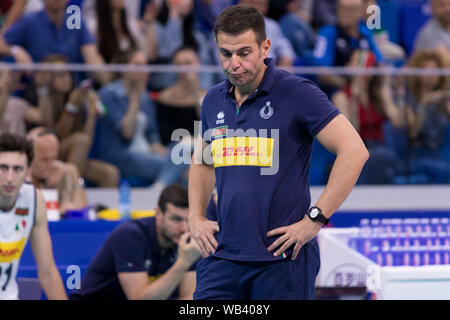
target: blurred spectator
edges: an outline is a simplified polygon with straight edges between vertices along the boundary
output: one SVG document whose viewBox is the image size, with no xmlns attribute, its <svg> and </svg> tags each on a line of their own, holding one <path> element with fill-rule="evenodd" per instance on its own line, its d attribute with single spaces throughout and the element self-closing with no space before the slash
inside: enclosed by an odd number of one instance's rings
<svg viewBox="0 0 450 320">
<path fill-rule="evenodd" d="M 18 63 L 23 63 L 40 62 L 48 55 L 57 53 L 63 54 L 68 57 L 71 63 L 76 63 L 85 62 L 91 64 L 103 64 L 104 62 L 96 47 L 94 39 L 81 19 L 81 29 L 71 29 L 67 28 L 66 22 L 69 17 L 66 12 L 66 6 L 69 0 L 45 0 L 45 9 L 21 18 L 7 30 L 0 38 L 0 55 L 12 55 Z M 96 72 L 95 76 L 102 83 L 107 83 L 111 77 L 108 72 Z"/>
<path fill-rule="evenodd" d="M 2 4 L 5 3 L 3 6 L 9 9 L 3 25 L 0 23 L 1 28 L 0 33 L 1 34 L 6 30 L 19 19 L 24 15 L 44 9 L 44 4 L 43 0 L 16 0 L 12 1 L 6 0 L 2 0 Z"/>
<path fill-rule="evenodd" d="M 199 120 L 201 102 L 206 92 L 201 89 L 197 72 L 180 72 L 176 83 L 160 92 L 156 103 L 158 116 L 158 121 L 160 129 L 161 140 L 164 145 L 171 144 L 171 133 L 177 129 L 187 129 L 193 137 L 194 133 L 194 122 Z M 184 47 L 178 50 L 175 54 L 172 63 L 178 66 L 197 66 L 201 63 L 196 53 L 192 48 Z"/>
<path fill-rule="evenodd" d="M 144 21 L 149 24 L 155 23 L 155 26 L 157 38 L 157 58 L 168 63 L 177 49 L 183 46 L 191 46 L 197 49 L 197 44 L 194 35 L 193 0 L 164 0 L 160 8 L 156 7 L 158 5 L 148 5 L 143 17 Z"/>
<path fill-rule="evenodd" d="M 431 75 L 409 76 L 409 97 L 406 104 L 407 108 L 410 141 L 411 147 L 411 171 L 415 174 L 425 174 L 431 183 L 450 183 L 450 163 L 441 158 L 441 149 L 443 145 L 446 130 L 450 124 L 450 98 L 449 79 L 445 76 Z M 440 51 L 418 51 L 411 57 L 408 63 L 408 67 L 417 68 L 433 69 L 438 68 L 442 69 L 446 67 L 444 58 L 440 53 Z"/>
<path fill-rule="evenodd" d="M 312 24 L 314 28 L 318 28 L 327 25 L 332 25 L 336 24 L 338 20 L 337 15 L 337 5 L 338 1 L 334 0 L 310 0 L 313 1 L 312 16 Z"/>
<path fill-rule="evenodd" d="M 268 57 L 273 58 L 276 62 L 278 66 L 284 66 L 288 67 L 292 66 L 295 58 L 295 53 L 290 42 L 283 34 L 278 22 L 272 19 L 267 17 L 268 8 L 269 4 L 269 0 L 240 0 L 239 2 L 240 4 L 250 6 L 256 8 L 264 17 L 267 37 L 271 42 L 271 46 L 269 52 Z"/>
<path fill-rule="evenodd" d="M 195 28 L 203 32 L 211 33 L 216 19 L 219 14 L 227 7 L 231 5 L 235 4 L 236 0 L 194 0 L 194 8 L 195 24 Z"/>
<path fill-rule="evenodd" d="M 135 18 L 131 18 L 126 14 L 125 0 L 97 0 L 95 7 L 95 15 L 85 20 L 90 31 L 96 36 L 98 48 L 100 53 L 106 62 L 110 63 L 115 56 L 121 51 L 132 50 L 140 50 L 146 52 L 149 60 L 154 60 L 156 56 L 156 45 L 155 32 L 152 24 L 145 24 Z"/>
<path fill-rule="evenodd" d="M 181 178 L 188 165 L 175 165 L 171 160 L 169 150 L 161 144 L 158 125 L 154 106 L 145 89 L 148 79 L 148 74 L 141 72 L 127 72 L 114 82 L 102 88 L 99 92 L 100 97 L 107 110 L 106 115 L 99 121 L 99 142 L 98 153 L 100 158 L 117 166 L 124 178 L 133 177 L 144 179 L 155 184 L 153 186 L 157 191 Z M 146 64 L 146 57 L 144 52 L 129 51 L 119 54 L 118 63 L 138 66 Z"/>
<path fill-rule="evenodd" d="M 406 56 L 405 50 L 397 44 L 392 42 L 389 38 L 389 31 L 380 27 L 379 29 L 376 28 L 372 29 L 372 33 L 374 40 L 382 55 L 384 60 L 392 61 L 393 63 L 398 62 L 403 62 Z M 376 0 L 366 0 L 365 13 L 366 13 L 365 20 L 367 22 L 371 13 L 372 15 L 372 11 L 368 10 L 370 6 L 378 4 Z"/>
<path fill-rule="evenodd" d="M 70 298 L 74 300 L 164 300 L 170 299 L 191 300 L 195 289 L 196 277 L 195 269 L 198 262 L 201 258 L 201 252 L 197 244 L 190 237 L 187 220 L 189 211 L 188 206 L 188 190 L 180 185 L 172 185 L 163 190 L 159 198 L 154 217 L 125 221 L 110 234 L 90 265 L 82 280 L 80 289 L 73 292 Z"/>
<path fill-rule="evenodd" d="M 394 151 L 387 147 L 385 143 L 383 128 L 383 124 L 386 120 L 390 122 L 396 127 L 401 127 L 403 124 L 401 113 L 399 108 L 395 103 L 392 94 L 389 76 L 380 77 L 380 76 L 355 75 L 351 79 L 351 83 L 344 89 L 339 91 L 333 95 L 332 100 L 336 106 L 349 120 L 358 132 L 363 140 L 370 153 L 370 157 L 365 166 L 360 176 L 359 183 L 364 184 L 389 184 L 394 182 L 394 177 L 402 173 L 402 168 Z M 371 67 L 375 65 L 375 58 L 373 53 L 357 50 L 352 55 L 349 65 L 351 67 Z"/>
<path fill-rule="evenodd" d="M 371 32 L 362 20 L 365 15 L 365 0 L 338 0 L 337 14 L 338 20 L 337 25 L 328 25 L 319 29 L 316 41 L 314 53 L 314 64 L 318 66 L 347 66 L 354 51 L 358 49 L 372 51 L 375 55 L 377 62 L 382 61 L 382 56 L 375 43 Z M 323 90 L 330 95 L 337 90 L 345 88 L 348 84 L 347 78 L 343 76 L 331 74 L 317 76 L 319 81 L 324 86 Z"/>
<path fill-rule="evenodd" d="M 448 62 L 450 61 L 450 0 L 431 0 L 431 8 L 432 18 L 427 23 L 419 32 L 415 41 L 415 51 L 434 49 L 441 47 L 446 49 Z"/>
<path fill-rule="evenodd" d="M 302 57 L 309 58 L 312 54 L 312 50 L 314 46 L 315 34 L 309 23 L 302 18 L 301 4 L 301 0 L 285 0 L 284 3 L 285 13 L 279 18 L 279 23 L 283 33 L 291 43 L 295 52 L 298 57 Z"/>
<path fill-rule="evenodd" d="M 293 0 L 269 0 L 268 17 L 278 21 L 282 15 L 286 14 L 287 10 L 286 5 L 290 3 Z M 301 19 L 310 24 L 312 16 L 313 10 L 313 0 L 296 0 L 298 3 L 298 8 L 297 13 L 300 15 Z"/>
<path fill-rule="evenodd" d="M 8 132 L 14 134 L 25 136 L 26 134 L 26 124 L 39 124 L 42 122 L 41 111 L 40 109 L 33 107 L 25 100 L 21 98 L 12 96 L 12 94 L 16 89 L 20 74 L 18 73 L 7 70 L 0 70 L 0 133 Z"/>
<path fill-rule="evenodd" d="M 193 0 L 165 0 L 160 3 L 157 1 L 151 1 L 146 7 L 143 17 L 144 22 L 149 25 L 154 25 L 157 41 L 157 58 L 155 63 L 162 64 L 169 63 L 176 50 L 184 46 L 190 46 L 197 49 L 198 45 L 194 33 Z M 150 81 L 149 87 L 154 91 L 160 91 L 168 86 L 173 84 L 176 80 L 173 73 L 154 72 Z"/>
<path fill-rule="evenodd" d="M 89 83 L 74 88 L 73 78 L 69 72 L 64 71 L 56 72 L 40 72 L 37 78 L 38 82 L 36 86 L 41 93 L 39 97 L 44 100 L 45 93 L 48 92 L 45 110 L 42 115 L 42 123 L 48 128 L 54 129 L 61 143 L 61 152 L 60 159 L 65 162 L 74 164 L 81 176 L 97 186 L 110 188 L 118 186 L 119 176 L 118 169 L 107 162 L 88 158 L 94 136 L 97 119 L 100 108 L 100 101 L 94 90 L 90 88 Z M 67 59 L 61 55 L 50 55 L 43 62 L 58 64 L 62 66 L 67 63 Z"/>
<path fill-rule="evenodd" d="M 61 161 L 57 160 L 59 153 L 59 141 L 55 134 L 51 131 L 42 127 L 38 127 L 30 131 L 27 135 L 29 139 L 33 141 L 34 151 L 34 158 L 30 167 L 28 180 L 38 188 L 47 189 L 54 189 L 58 190 L 59 210 L 63 214 L 68 210 L 84 208 L 87 205 L 87 197 L 84 190 L 84 182 L 80 177 L 76 168 L 74 165 L 65 163 Z"/>
<path fill-rule="evenodd" d="M 225 8 L 236 3 L 236 0 L 194 0 L 194 13 L 195 23 L 194 34 L 198 47 L 197 53 L 202 65 L 219 65 L 219 60 L 218 58 L 216 44 L 213 31 L 214 24 L 217 17 Z M 202 87 L 207 88 L 225 79 L 222 72 L 214 73 L 204 72 L 199 74 Z"/>
<path fill-rule="evenodd" d="M 125 0 L 124 2 L 126 9 L 127 18 L 131 20 L 136 20 L 140 19 L 141 13 L 141 7 L 146 3 L 153 0 Z M 95 19 L 96 13 L 96 4 L 97 0 L 82 0 L 82 13 L 83 17 L 87 20 Z"/>
</svg>

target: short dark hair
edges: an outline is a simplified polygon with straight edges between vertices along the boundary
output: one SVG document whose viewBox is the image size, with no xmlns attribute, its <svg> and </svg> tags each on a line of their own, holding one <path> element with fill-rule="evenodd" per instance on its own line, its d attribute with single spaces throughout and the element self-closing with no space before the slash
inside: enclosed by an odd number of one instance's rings
<svg viewBox="0 0 450 320">
<path fill-rule="evenodd" d="M 180 208 L 188 208 L 189 205 L 188 200 L 188 190 L 181 185 L 177 184 L 172 184 L 165 188 L 160 195 L 158 205 L 164 214 L 168 203 Z"/>
<path fill-rule="evenodd" d="M 232 35 L 239 35 L 250 30 L 254 31 L 258 45 L 261 45 L 264 40 L 266 40 L 266 34 L 264 18 L 262 14 L 255 8 L 243 5 L 234 5 L 223 10 L 216 20 L 214 27 L 214 32 L 216 39 L 219 32 L 221 32 Z"/>
<path fill-rule="evenodd" d="M 8 133 L 4 133 L 0 135 L 0 153 L 5 152 L 16 152 L 20 153 L 25 154 L 27 158 L 27 163 L 29 167 L 34 157 L 33 146 L 31 141 L 27 140 L 25 136 L 14 134 Z"/>
</svg>

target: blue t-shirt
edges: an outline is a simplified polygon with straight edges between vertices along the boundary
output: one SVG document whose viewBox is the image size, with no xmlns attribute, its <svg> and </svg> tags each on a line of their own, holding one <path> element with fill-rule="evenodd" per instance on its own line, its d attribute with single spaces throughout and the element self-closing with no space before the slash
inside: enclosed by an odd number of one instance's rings
<svg viewBox="0 0 450 320">
<path fill-rule="evenodd" d="M 80 29 L 68 29 L 66 22 L 71 17 L 67 13 L 63 24 L 58 28 L 51 22 L 45 10 L 29 14 L 23 17 L 10 27 L 4 35 L 4 38 L 9 45 L 20 45 L 30 54 L 34 62 L 40 62 L 47 56 L 51 54 L 62 54 L 66 56 L 71 63 L 80 63 L 84 62 L 81 52 L 82 45 L 95 44 L 95 40 L 82 19 Z"/>
<path fill-rule="evenodd" d="M 166 272 L 175 262 L 177 258 L 177 245 L 170 249 L 163 250 L 157 241 L 154 216 L 135 220 L 130 220 L 122 223 L 109 235 L 104 244 L 91 263 L 81 282 L 81 289 L 72 292 L 70 298 L 75 300 L 84 299 L 107 300 L 122 300 L 127 298 L 120 284 L 118 276 L 118 272 L 140 272 L 145 271 L 148 273 L 150 282 L 155 280 Z M 172 294 L 169 299 L 176 299 L 178 296 L 178 288 Z M 191 266 L 190 271 L 194 271 L 196 267 L 196 263 Z"/>
<path fill-rule="evenodd" d="M 118 80 L 103 87 L 99 91 L 99 97 L 107 110 L 105 116 L 98 120 L 98 150 L 99 158 L 109 161 L 113 161 L 123 157 L 127 159 L 130 145 L 132 141 L 125 139 L 122 135 L 122 127 L 121 122 L 127 111 L 130 103 L 128 95 L 122 81 Z M 140 100 L 140 110 L 145 116 L 145 138 L 149 144 L 161 141 L 159 134 L 159 127 L 157 122 L 155 106 L 149 97 L 147 93 L 142 93 Z"/>
<path fill-rule="evenodd" d="M 349 36 L 337 25 L 328 25 L 319 29 L 316 39 L 315 49 L 313 55 L 314 64 L 318 66 L 344 66 L 348 63 L 353 52 L 358 49 L 369 50 L 374 53 L 378 62 L 383 61 L 382 55 L 375 42 L 371 31 L 366 27 L 364 23 L 360 23 L 358 28 L 359 32 L 359 38 L 353 38 Z"/>
<path fill-rule="evenodd" d="M 271 58 L 264 61 L 268 67 L 258 88 L 238 109 L 233 93 L 233 85 L 227 80 L 211 88 L 204 99 L 201 114 L 203 139 L 210 144 L 214 162 L 218 198 L 217 213 L 220 231 L 215 255 L 222 258 L 245 261 L 267 261 L 281 259 L 273 256 L 266 248 L 278 237 L 267 238 L 266 233 L 275 228 L 292 224 L 301 220 L 310 206 L 309 171 L 313 139 L 339 112 L 330 102 L 325 94 L 311 81 L 276 68 Z"/>
</svg>

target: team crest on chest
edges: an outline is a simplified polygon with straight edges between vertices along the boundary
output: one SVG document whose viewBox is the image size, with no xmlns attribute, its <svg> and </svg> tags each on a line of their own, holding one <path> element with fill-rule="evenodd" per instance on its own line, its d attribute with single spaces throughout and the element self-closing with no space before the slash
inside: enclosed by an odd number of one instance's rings
<svg viewBox="0 0 450 320">
<path fill-rule="evenodd" d="M 265 119 L 269 119 L 273 114 L 273 108 L 271 107 L 271 103 L 272 102 L 268 101 L 265 106 L 263 106 L 260 110 L 260 114 L 261 118 Z"/>
</svg>

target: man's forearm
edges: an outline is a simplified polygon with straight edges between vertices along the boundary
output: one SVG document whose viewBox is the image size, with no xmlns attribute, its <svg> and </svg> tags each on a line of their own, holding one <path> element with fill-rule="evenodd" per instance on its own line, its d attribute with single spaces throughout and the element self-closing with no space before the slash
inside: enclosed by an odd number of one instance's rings
<svg viewBox="0 0 450 320">
<path fill-rule="evenodd" d="M 329 177 L 329 179 L 324 191 L 315 205 L 320 208 L 325 216 L 329 218 L 342 204 L 348 196 L 356 183 L 363 167 L 368 158 L 368 154 L 366 149 L 362 147 L 353 151 L 349 150 L 338 155 L 336 159 Z"/>
<path fill-rule="evenodd" d="M 67 300 L 67 296 L 62 281 L 61 277 L 56 267 L 55 267 L 50 270 L 46 271 L 39 275 L 39 279 L 41 286 L 49 300 Z"/>
<path fill-rule="evenodd" d="M 0 37 L 0 55 L 11 55 L 11 50 L 12 46 L 8 45 L 7 43 L 1 35 Z"/>
<path fill-rule="evenodd" d="M 167 300 L 170 296 L 178 286 L 183 278 L 184 274 L 186 273 L 190 266 L 183 262 L 178 259 L 173 266 L 167 270 L 165 274 L 153 282 L 148 284 L 139 294 L 137 297 L 131 297 L 131 299 L 144 300 Z"/>
<path fill-rule="evenodd" d="M 214 169 L 208 165 L 198 164 L 191 164 L 189 172 L 189 184 L 188 188 L 189 194 L 189 201 L 190 215 L 197 215 L 206 216 L 206 209 L 211 197 L 213 189 L 214 189 L 215 181 Z"/>
<path fill-rule="evenodd" d="M 65 110 L 62 114 L 55 127 L 55 130 L 60 139 L 63 139 L 69 136 L 73 131 L 75 124 L 75 120 L 76 114 L 72 114 L 66 111 Z"/>
<path fill-rule="evenodd" d="M 136 128 L 137 116 L 138 112 L 140 108 L 140 103 L 139 96 L 135 96 L 131 95 L 130 98 L 130 102 L 127 110 L 124 116 L 121 121 L 122 132 L 122 136 L 127 139 L 131 139 L 133 136 Z"/>
</svg>

